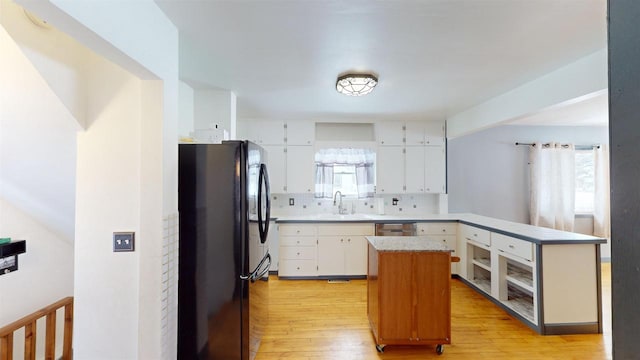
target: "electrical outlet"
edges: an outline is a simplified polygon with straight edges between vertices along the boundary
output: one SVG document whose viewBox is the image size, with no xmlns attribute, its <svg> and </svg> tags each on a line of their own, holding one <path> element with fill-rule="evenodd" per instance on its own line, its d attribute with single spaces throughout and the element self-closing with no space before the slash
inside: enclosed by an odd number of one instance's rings
<svg viewBox="0 0 640 360">
<path fill-rule="evenodd" d="M 295 201 L 294 198 L 289 198 L 289 206 L 293 206 L 295 205 Z"/>
<path fill-rule="evenodd" d="M 135 232 L 113 232 L 113 252 L 130 252 L 134 251 L 135 236 Z"/>
</svg>

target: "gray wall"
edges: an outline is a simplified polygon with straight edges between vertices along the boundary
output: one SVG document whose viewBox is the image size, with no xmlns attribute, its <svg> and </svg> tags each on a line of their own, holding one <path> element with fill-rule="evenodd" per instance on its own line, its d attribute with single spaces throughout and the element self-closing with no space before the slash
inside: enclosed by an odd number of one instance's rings
<svg viewBox="0 0 640 360">
<path fill-rule="evenodd" d="M 514 142 L 569 142 L 579 145 L 588 145 L 608 142 L 608 127 L 523 126 L 507 125 L 489 129 L 469 135 L 449 140 L 448 145 L 448 178 L 449 212 L 468 212 L 523 223 L 529 223 L 529 193 L 528 146 L 516 146 Z"/>
</svg>

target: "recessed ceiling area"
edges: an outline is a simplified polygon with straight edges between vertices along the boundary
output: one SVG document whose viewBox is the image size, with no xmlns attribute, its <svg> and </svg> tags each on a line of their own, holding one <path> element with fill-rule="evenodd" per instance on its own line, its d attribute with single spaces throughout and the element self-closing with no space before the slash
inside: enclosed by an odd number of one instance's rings
<svg viewBox="0 0 640 360">
<path fill-rule="evenodd" d="M 523 1 L 503 0 L 481 1 L 474 0 L 374 1 L 283 1 L 277 0 L 207 1 L 155 0 L 180 31 L 180 77 L 193 88 L 210 88 L 230 90 L 237 94 L 237 117 L 294 118 L 402 118 L 443 119 L 478 104 L 594 52 L 606 47 L 606 0 L 535 0 Z M 364 97 L 346 97 L 334 91 L 337 75 L 346 72 L 374 72 L 380 76 L 376 90 Z"/>
</svg>

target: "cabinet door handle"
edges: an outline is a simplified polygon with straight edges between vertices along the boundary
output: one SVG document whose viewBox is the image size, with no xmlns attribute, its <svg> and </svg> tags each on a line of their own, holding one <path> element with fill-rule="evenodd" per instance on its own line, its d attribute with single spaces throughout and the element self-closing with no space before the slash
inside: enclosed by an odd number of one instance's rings
<svg viewBox="0 0 640 360">
<path fill-rule="evenodd" d="M 349 238 L 348 241 L 349 242 L 352 240 Z"/>
</svg>

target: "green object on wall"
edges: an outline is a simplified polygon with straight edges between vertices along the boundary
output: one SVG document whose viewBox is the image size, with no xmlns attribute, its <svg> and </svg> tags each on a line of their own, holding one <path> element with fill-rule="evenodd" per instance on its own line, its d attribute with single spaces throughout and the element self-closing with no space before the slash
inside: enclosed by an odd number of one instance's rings
<svg viewBox="0 0 640 360">
<path fill-rule="evenodd" d="M 11 240 L 11 238 L 10 237 L 6 237 L 4 238 L 0 238 L 0 244 L 5 244 L 10 242 Z"/>
</svg>

